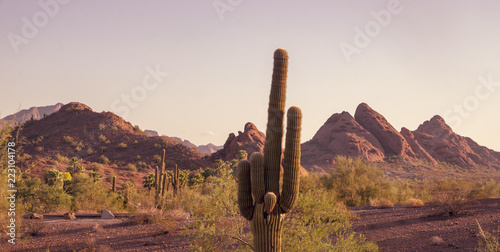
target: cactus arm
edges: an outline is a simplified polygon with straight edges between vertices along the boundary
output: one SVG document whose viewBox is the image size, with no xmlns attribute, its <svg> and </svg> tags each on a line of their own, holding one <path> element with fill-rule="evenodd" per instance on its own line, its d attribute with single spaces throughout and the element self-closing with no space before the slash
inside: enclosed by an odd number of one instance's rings
<svg viewBox="0 0 500 252">
<path fill-rule="evenodd" d="M 268 192 L 264 197 L 264 212 L 268 214 L 271 214 L 273 211 L 277 201 L 277 198 L 275 194 L 271 192 Z"/>
<path fill-rule="evenodd" d="M 251 189 L 255 203 L 262 203 L 264 200 L 264 196 L 266 192 L 265 183 L 263 157 L 261 153 L 256 152 L 252 154 L 250 159 L 251 169 Z"/>
<path fill-rule="evenodd" d="M 287 113 L 287 130 L 285 144 L 285 148 L 283 164 L 284 173 L 283 178 L 283 188 L 280 200 L 279 201 L 279 206 L 284 213 L 290 212 L 294 207 L 297 201 L 299 193 L 300 165 L 301 147 L 300 143 L 301 125 L 302 115 L 301 110 L 297 107 L 291 107 Z"/>
<path fill-rule="evenodd" d="M 266 183 L 266 190 L 272 192 L 277 195 L 279 195 L 279 185 L 282 147 L 283 129 L 283 121 L 285 108 L 286 94 L 286 81 L 287 77 L 288 55 L 285 49 L 280 48 L 274 52 L 274 63 L 271 88 L 268 111 L 268 120 L 266 132 L 266 137 L 264 149 L 264 159 Z"/>
<path fill-rule="evenodd" d="M 248 220 L 251 220 L 253 215 L 254 209 L 251 191 L 250 172 L 250 162 L 247 160 L 241 160 L 238 164 L 238 204 L 240 211 L 241 215 Z"/>
</svg>

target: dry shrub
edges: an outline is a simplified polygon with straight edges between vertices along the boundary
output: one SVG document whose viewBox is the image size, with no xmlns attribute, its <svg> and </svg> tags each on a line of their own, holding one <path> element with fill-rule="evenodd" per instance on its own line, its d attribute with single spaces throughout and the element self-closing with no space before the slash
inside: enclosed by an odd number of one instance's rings
<svg viewBox="0 0 500 252">
<path fill-rule="evenodd" d="M 424 202 L 422 200 L 413 198 L 411 198 L 402 203 L 402 206 L 405 208 L 419 208 L 424 206 Z"/>
<path fill-rule="evenodd" d="M 473 199 L 470 195 L 472 188 L 471 183 L 467 183 L 467 181 L 437 181 L 433 193 L 433 202 L 441 209 L 442 213 L 450 216 L 454 216 L 458 215 L 462 213 L 465 206 L 472 203 Z"/>
<path fill-rule="evenodd" d="M 394 206 L 394 205 L 390 200 L 384 199 L 377 199 L 375 200 L 371 200 L 369 205 L 375 208 L 381 209 L 388 208 L 393 208 Z"/>
<path fill-rule="evenodd" d="M 38 235 L 42 230 L 45 226 L 43 219 L 36 219 L 24 220 L 24 218 L 21 222 L 21 229 L 22 237 L 25 238 L 32 237 Z"/>
<path fill-rule="evenodd" d="M 159 223 L 162 219 L 162 211 L 158 209 L 154 208 L 151 208 L 147 209 L 143 209 L 141 210 L 130 218 L 131 222 L 137 224 L 154 224 Z"/>
<path fill-rule="evenodd" d="M 484 231 L 478 221 L 476 220 L 478 226 L 479 232 L 479 247 L 475 249 L 477 250 L 475 251 L 482 252 L 489 252 L 500 251 L 500 231 L 495 234 L 494 234 Z"/>
</svg>

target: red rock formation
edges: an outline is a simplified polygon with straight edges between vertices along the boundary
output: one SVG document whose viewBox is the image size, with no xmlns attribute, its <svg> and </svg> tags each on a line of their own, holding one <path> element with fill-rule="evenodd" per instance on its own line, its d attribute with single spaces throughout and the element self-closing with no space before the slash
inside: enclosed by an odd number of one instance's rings
<svg viewBox="0 0 500 252">
<path fill-rule="evenodd" d="M 238 152 L 241 150 L 245 150 L 249 157 L 252 153 L 257 152 L 262 153 L 264 148 L 265 140 L 265 134 L 257 129 L 255 125 L 249 122 L 245 126 L 244 132 L 239 131 L 237 137 L 234 133 L 230 133 L 230 134 L 224 145 L 222 149 L 213 154 L 213 159 L 221 159 L 225 161 L 229 161 L 238 158 Z M 301 175 L 306 176 L 308 173 L 301 165 L 300 170 Z M 282 156 L 283 159 L 283 153 Z"/>
<path fill-rule="evenodd" d="M 356 122 L 352 116 L 347 111 L 342 113 L 333 114 L 318 131 L 315 135 L 312 140 L 302 144 L 302 164 L 308 168 L 313 165 L 322 166 L 326 164 L 332 164 L 336 155 L 342 155 L 355 157 L 362 156 L 369 161 L 379 161 L 384 159 L 384 152 L 380 143 L 373 135 Z"/>
<path fill-rule="evenodd" d="M 237 136 L 233 133 L 230 134 L 224 145 L 222 149 L 215 153 L 214 155 L 216 159 L 221 159 L 227 161 L 233 160 L 238 158 L 238 152 L 241 150 L 245 150 L 249 156 L 250 155 L 255 152 L 262 152 L 265 141 L 265 134 L 257 129 L 255 125 L 249 122 L 245 124 L 244 132 L 239 131 Z"/>
<path fill-rule="evenodd" d="M 408 143 L 402 135 L 380 114 L 374 110 L 365 103 L 361 103 L 357 108 L 354 116 L 357 122 L 376 137 L 382 146 L 385 152 L 386 156 L 392 155 L 396 155 L 406 157 L 416 158 L 415 154 Z"/>
<path fill-rule="evenodd" d="M 461 136 L 453 132 L 453 131 L 440 116 L 436 115 L 428 121 L 426 121 L 417 128 L 413 133 L 416 139 L 420 144 L 431 155 L 437 160 L 452 163 L 464 167 L 480 165 L 500 168 L 500 160 L 498 157 L 498 153 L 485 147 L 481 146 L 471 139 L 470 138 Z"/>
<path fill-rule="evenodd" d="M 438 162 L 420 145 L 415 138 L 412 132 L 406 128 L 404 126 L 401 130 L 401 135 L 403 136 L 410 146 L 412 150 L 419 159 L 424 159 L 433 164 L 437 164 Z"/>
</svg>

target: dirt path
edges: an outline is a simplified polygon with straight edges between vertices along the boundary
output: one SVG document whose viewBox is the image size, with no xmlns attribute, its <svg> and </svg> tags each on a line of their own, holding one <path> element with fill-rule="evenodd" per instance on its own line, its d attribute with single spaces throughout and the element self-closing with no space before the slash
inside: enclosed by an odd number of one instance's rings
<svg viewBox="0 0 500 252">
<path fill-rule="evenodd" d="M 376 241 L 381 251 L 473 251 L 478 245 L 478 228 L 476 220 L 480 223 L 481 227 L 486 231 L 492 232 L 500 229 L 500 199 L 488 199 L 481 200 L 469 206 L 464 207 L 464 215 L 450 217 L 442 215 L 439 208 L 428 206 L 421 208 L 405 208 L 397 207 L 392 209 L 362 210 L 354 210 L 360 219 L 353 222 L 353 227 L 355 231 L 363 234 L 370 240 Z M 438 239 L 432 237 L 437 236 L 443 240 L 441 244 Z"/>
<path fill-rule="evenodd" d="M 389 209 L 371 209 L 369 207 L 357 208 L 353 211 L 360 218 L 352 222 L 354 231 L 364 234 L 368 240 L 376 241 L 382 251 L 473 251 L 478 245 L 478 229 L 476 219 L 485 231 L 492 232 L 500 229 L 500 199 L 488 199 L 479 201 L 464 208 L 464 214 L 452 217 L 436 214 L 441 211 L 436 207 L 428 206 L 421 208 L 405 208 L 397 207 Z M 110 220 L 103 220 L 94 216 L 82 216 L 72 221 L 55 216 L 46 216 L 41 231 L 35 236 L 22 240 L 18 238 L 16 245 L 10 245 L 4 238 L 0 243 L 0 251 L 97 251 L 189 251 L 189 234 L 190 230 L 175 228 L 164 223 L 154 224 L 134 224 L 126 218 Z M 431 239 L 436 236 L 440 237 L 442 242 L 436 242 Z M 175 225 L 182 226 L 182 220 L 178 220 Z M 31 224 L 36 225 L 33 220 L 28 220 Z"/>
</svg>

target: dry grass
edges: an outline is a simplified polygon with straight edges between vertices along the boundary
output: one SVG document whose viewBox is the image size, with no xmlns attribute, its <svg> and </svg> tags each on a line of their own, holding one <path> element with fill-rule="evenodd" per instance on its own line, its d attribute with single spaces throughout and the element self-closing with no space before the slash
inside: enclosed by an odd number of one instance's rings
<svg viewBox="0 0 500 252">
<path fill-rule="evenodd" d="M 375 208 L 381 209 L 388 208 L 393 208 L 394 206 L 394 205 L 390 200 L 384 199 L 380 199 L 376 200 L 371 200 L 369 205 Z"/>
<path fill-rule="evenodd" d="M 419 208 L 424 206 L 424 202 L 422 200 L 413 198 L 411 198 L 402 203 L 402 207 L 407 208 Z"/>
<path fill-rule="evenodd" d="M 494 234 L 484 231 L 478 221 L 476 220 L 478 226 L 480 239 L 479 240 L 479 246 L 480 247 L 476 248 L 476 251 L 481 252 L 495 252 L 500 251 L 500 235 L 497 231 L 497 234 Z"/>
</svg>

